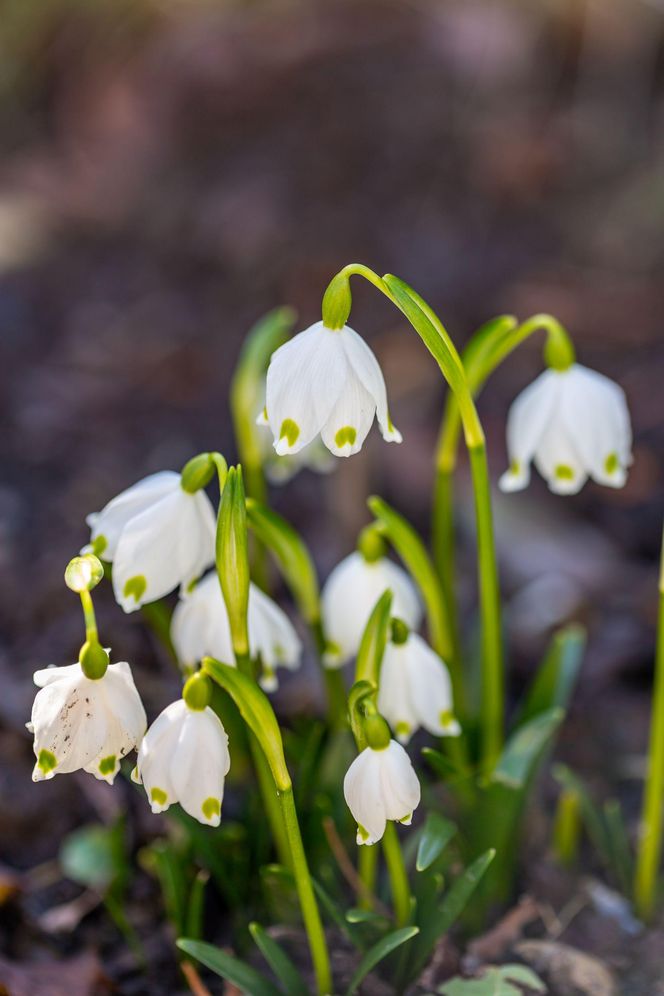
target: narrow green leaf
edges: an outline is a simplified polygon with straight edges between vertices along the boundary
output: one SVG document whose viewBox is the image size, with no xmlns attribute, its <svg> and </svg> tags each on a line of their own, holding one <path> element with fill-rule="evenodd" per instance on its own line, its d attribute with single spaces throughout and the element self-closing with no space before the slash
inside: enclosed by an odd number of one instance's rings
<svg viewBox="0 0 664 996">
<path fill-rule="evenodd" d="M 533 718 L 518 728 L 508 741 L 491 776 L 491 780 L 513 789 L 521 789 L 528 779 L 539 756 L 561 723 L 564 717 L 564 711 L 559 708 L 553 708 Z"/>
<path fill-rule="evenodd" d="M 479 978 L 468 979 L 457 977 L 443 984 L 437 991 L 442 996 L 524 996 L 524 987 L 537 993 L 546 993 L 547 989 L 543 982 L 531 969 L 519 964 L 509 964 L 501 966 L 492 966 L 483 970 Z"/>
<path fill-rule="evenodd" d="M 385 925 L 389 923 L 388 919 L 384 916 L 372 910 L 368 910 L 356 908 L 352 908 L 346 911 L 345 917 L 348 923 L 357 924 L 366 924 Z"/>
<path fill-rule="evenodd" d="M 294 964 L 278 943 L 271 937 L 262 926 L 254 922 L 249 925 L 249 930 L 255 942 L 276 976 L 283 985 L 288 996 L 308 996 L 308 989 Z"/>
<path fill-rule="evenodd" d="M 364 629 L 357 655 L 356 676 L 358 682 L 368 682 L 376 689 L 378 688 L 380 668 L 388 639 L 392 601 L 393 597 L 391 591 L 387 590 L 381 596 L 376 603 Z"/>
<path fill-rule="evenodd" d="M 262 544 L 272 552 L 287 583 L 302 615 L 309 624 L 315 625 L 320 619 L 319 587 L 314 565 L 308 550 L 302 539 L 293 526 L 271 509 L 249 498 L 247 502 L 247 516 L 250 527 Z"/>
<path fill-rule="evenodd" d="M 205 657 L 202 662 L 204 670 L 223 688 L 231 695 L 244 719 L 257 739 L 265 755 L 277 785 L 281 791 L 290 789 L 291 781 L 283 753 L 281 734 L 275 714 L 267 697 L 253 680 L 240 672 L 236 667 Z"/>
<path fill-rule="evenodd" d="M 352 978 L 346 992 L 346 996 L 353 996 L 364 979 L 382 960 L 398 947 L 408 941 L 419 933 L 419 927 L 411 926 L 396 930 L 382 938 L 366 952 Z"/>
<path fill-rule="evenodd" d="M 312 878 L 312 882 L 314 890 L 322 908 L 332 922 L 358 950 L 364 951 L 366 946 L 361 938 L 359 933 L 350 922 L 347 921 L 340 907 L 324 888 L 317 880 Z"/>
<path fill-rule="evenodd" d="M 435 568 L 419 535 L 406 519 L 392 508 L 380 497 L 374 496 L 368 499 L 368 505 L 372 513 L 383 528 L 386 536 L 420 589 L 426 607 L 428 623 L 432 645 L 449 665 L 452 657 L 452 648 L 444 598 Z M 457 691 L 455 684 L 455 696 Z"/>
<path fill-rule="evenodd" d="M 148 855 L 153 859 L 155 871 L 160 883 L 167 915 L 169 920 L 177 933 L 184 930 L 186 920 L 187 900 L 187 882 L 182 860 L 173 847 L 167 840 L 157 840 L 147 850 Z"/>
<path fill-rule="evenodd" d="M 553 778 L 564 788 L 574 792 L 578 795 L 584 826 L 589 836 L 600 857 L 608 868 L 612 867 L 612 849 L 603 815 L 592 799 L 584 782 L 566 766 L 562 764 L 555 764 L 552 769 Z"/>
<path fill-rule="evenodd" d="M 247 996 L 284 996 L 275 986 L 252 967 L 211 944 L 200 941 L 184 938 L 180 938 L 176 942 L 178 948 L 224 979 L 234 984 Z"/>
<path fill-rule="evenodd" d="M 202 935 L 205 891 L 210 875 L 206 870 L 201 870 L 196 875 L 190 890 L 186 916 L 186 923 L 185 928 L 189 937 L 197 941 Z"/>
<path fill-rule="evenodd" d="M 417 943 L 417 949 L 409 967 L 409 978 L 415 978 L 427 961 L 438 939 L 450 929 L 464 910 L 479 883 L 495 856 L 495 849 L 490 849 L 481 855 L 460 875 L 453 882 L 437 910 L 430 914 L 425 921 L 420 923 L 420 936 Z"/>
<path fill-rule="evenodd" d="M 435 812 L 430 812 L 427 817 L 417 851 L 416 866 L 417 871 L 422 872 L 430 867 L 443 851 L 457 831 L 456 824 Z"/>
<path fill-rule="evenodd" d="M 556 633 L 519 710 L 516 726 L 520 726 L 538 714 L 554 707 L 567 708 L 575 685 L 582 660 L 586 641 L 585 629 L 577 624 L 572 624 Z"/>
<path fill-rule="evenodd" d="M 629 895 L 633 880 L 633 859 L 627 830 L 620 803 L 617 799 L 609 799 L 604 804 L 603 811 L 613 869 L 620 887 L 625 895 Z"/>
</svg>

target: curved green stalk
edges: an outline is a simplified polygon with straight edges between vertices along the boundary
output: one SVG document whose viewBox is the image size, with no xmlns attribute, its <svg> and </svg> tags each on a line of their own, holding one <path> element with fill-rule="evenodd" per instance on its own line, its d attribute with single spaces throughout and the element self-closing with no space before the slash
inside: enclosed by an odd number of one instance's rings
<svg viewBox="0 0 664 996">
<path fill-rule="evenodd" d="M 499 752 L 503 736 L 504 694 L 503 654 L 501 633 L 499 588 L 493 531 L 488 469 L 484 434 L 462 360 L 443 324 L 426 302 L 404 282 L 390 274 L 380 277 L 362 264 L 348 264 L 332 281 L 329 289 L 334 288 L 334 313 L 330 321 L 337 322 L 344 316 L 339 302 L 344 298 L 344 307 L 350 310 L 351 300 L 349 281 L 352 275 L 361 275 L 383 293 L 401 310 L 436 360 L 455 397 L 466 444 L 471 454 L 478 535 L 478 568 L 482 630 L 482 759 L 485 770 L 490 770 Z"/>
<path fill-rule="evenodd" d="M 435 465 L 436 470 L 432 516 L 432 534 L 433 556 L 441 582 L 447 607 L 450 629 L 455 646 L 459 645 L 458 614 L 455 595 L 455 546 L 453 482 L 462 427 L 461 416 L 455 393 L 450 393 L 447 397 L 438 440 Z M 477 398 L 489 376 L 517 347 L 537 331 L 545 331 L 547 335 L 546 352 L 547 362 L 554 367 L 563 368 L 574 361 L 574 349 L 568 335 L 560 323 L 551 315 L 537 314 L 520 324 L 512 315 L 500 316 L 483 325 L 474 335 L 461 356 L 472 396 Z"/>
<path fill-rule="evenodd" d="M 659 607 L 655 673 L 647 774 L 643 802 L 640 838 L 638 846 L 634 890 L 635 901 L 638 913 L 643 919 L 650 919 L 654 910 L 662 845 L 662 820 L 663 816 L 662 801 L 664 797 L 664 543 L 663 539 L 660 570 L 659 591 Z"/>
<path fill-rule="evenodd" d="M 396 926 L 403 927 L 409 923 L 411 911 L 411 899 L 410 886 L 396 827 L 393 822 L 389 822 L 386 827 L 382 842 L 384 854 L 389 876 Z"/>
</svg>

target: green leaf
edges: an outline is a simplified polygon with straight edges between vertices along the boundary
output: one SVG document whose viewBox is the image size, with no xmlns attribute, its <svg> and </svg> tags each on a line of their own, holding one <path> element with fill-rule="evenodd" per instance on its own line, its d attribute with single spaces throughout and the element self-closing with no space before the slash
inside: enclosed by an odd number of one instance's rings
<svg viewBox="0 0 664 996">
<path fill-rule="evenodd" d="M 302 539 L 293 526 L 271 509 L 249 498 L 246 504 L 249 525 L 261 543 L 273 553 L 302 615 L 309 624 L 314 625 L 320 621 L 319 587 L 314 565 L 308 550 Z"/>
<path fill-rule="evenodd" d="M 111 827 L 92 825 L 82 828 L 68 835 L 63 842 L 58 855 L 63 874 L 73 881 L 104 894 L 126 876 L 127 862 L 124 846 L 124 829 L 121 823 Z"/>
<path fill-rule="evenodd" d="M 287 996 L 308 996 L 308 989 L 300 974 L 291 960 L 281 947 L 259 924 L 254 922 L 249 925 L 250 932 L 255 942 L 268 963 L 279 980 L 284 985 Z"/>
<path fill-rule="evenodd" d="M 582 660 L 586 641 L 585 629 L 577 624 L 572 624 L 556 633 L 521 706 L 516 724 L 520 726 L 538 714 L 554 707 L 567 708 L 575 685 Z"/>
<path fill-rule="evenodd" d="M 149 859 L 151 864 L 150 870 L 154 872 L 160 883 L 167 916 L 177 934 L 185 929 L 187 913 L 187 881 L 182 859 L 168 839 L 157 840 L 142 852 L 144 859 Z"/>
<path fill-rule="evenodd" d="M 501 966 L 490 967 L 484 970 L 479 978 L 469 979 L 457 977 L 444 984 L 437 990 L 441 996 L 524 996 L 524 989 L 538 993 L 545 993 L 547 989 L 543 982 L 531 969 L 519 964 L 510 964 Z"/>
<path fill-rule="evenodd" d="M 603 815 L 592 799 L 583 781 L 566 766 L 562 764 L 555 764 L 552 769 L 552 774 L 555 780 L 565 789 L 575 792 L 578 797 L 584 826 L 593 844 L 606 867 L 613 869 L 613 854 L 611 841 L 606 826 Z"/>
<path fill-rule="evenodd" d="M 241 467 L 231 467 L 228 471 L 226 482 L 221 495 L 216 533 L 216 566 L 228 615 L 234 653 L 238 657 L 249 654 L 247 619 L 250 580 L 248 550 L 246 503 Z"/>
<path fill-rule="evenodd" d="M 513 789 L 521 789 L 526 783 L 541 753 L 560 725 L 564 717 L 564 711 L 559 708 L 553 708 L 533 718 L 518 728 L 509 739 L 491 776 L 491 780 Z"/>
<path fill-rule="evenodd" d="M 381 596 L 376 603 L 364 629 L 357 655 L 356 672 L 357 682 L 370 683 L 374 689 L 378 688 L 380 668 L 388 639 L 393 596 L 391 591 L 387 590 Z"/>
<path fill-rule="evenodd" d="M 248 996 L 284 996 L 275 986 L 252 967 L 211 944 L 191 939 L 181 938 L 176 941 L 178 948 L 224 979 L 232 983 Z"/>
<path fill-rule="evenodd" d="M 620 803 L 617 799 L 609 799 L 604 803 L 603 812 L 611 858 L 611 864 L 619 885 L 625 895 L 630 895 L 633 879 L 633 861 L 629 838 Z"/>
<path fill-rule="evenodd" d="M 190 938 L 197 940 L 202 936 L 205 891 L 210 875 L 206 870 L 201 870 L 196 875 L 190 890 L 186 914 L 185 930 Z"/>
<path fill-rule="evenodd" d="M 424 871 L 430 867 L 443 851 L 457 831 L 456 825 L 452 822 L 436 812 L 430 812 L 427 817 L 418 847 L 416 862 L 416 869 L 420 872 Z"/>
<path fill-rule="evenodd" d="M 452 646 L 443 595 L 435 568 L 420 537 L 407 520 L 379 497 L 374 496 L 368 499 L 368 505 L 372 513 L 381 525 L 386 536 L 420 589 L 426 607 L 428 624 L 433 647 L 449 665 L 452 657 Z"/>
<path fill-rule="evenodd" d="M 329 918 L 354 946 L 364 952 L 365 946 L 358 930 L 354 929 L 356 925 L 352 925 L 346 919 L 340 907 L 324 888 L 316 879 L 312 878 L 313 887 L 321 906 Z"/>
<path fill-rule="evenodd" d="M 450 929 L 466 907 L 472 895 L 495 856 L 495 849 L 490 849 L 480 856 L 460 875 L 456 878 L 445 895 L 437 910 L 430 914 L 425 921 L 419 924 L 421 933 L 418 939 L 416 953 L 409 967 L 409 977 L 414 978 L 421 970 L 426 963 L 438 939 Z"/>
<path fill-rule="evenodd" d="M 231 695 L 244 719 L 256 737 L 265 755 L 278 788 L 282 791 L 291 789 L 291 781 L 284 757 L 280 729 L 272 707 L 266 695 L 253 680 L 240 672 L 237 668 L 206 657 L 203 661 L 203 668 L 215 681 Z"/>
<path fill-rule="evenodd" d="M 382 938 L 366 952 L 352 978 L 344 996 L 353 996 L 364 979 L 382 960 L 398 947 L 408 941 L 419 933 L 419 927 L 411 926 L 396 930 Z"/>
</svg>

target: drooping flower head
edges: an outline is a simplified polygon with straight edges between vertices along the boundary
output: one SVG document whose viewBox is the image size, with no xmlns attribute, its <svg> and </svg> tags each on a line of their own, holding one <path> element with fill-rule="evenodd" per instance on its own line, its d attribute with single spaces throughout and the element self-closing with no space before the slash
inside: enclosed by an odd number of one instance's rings
<svg viewBox="0 0 664 996">
<path fill-rule="evenodd" d="M 108 665 L 102 677 L 95 679 L 87 677 L 80 662 L 66 666 L 49 668 L 35 672 L 34 681 L 40 689 L 34 701 L 29 729 L 34 733 L 34 752 L 37 759 L 32 778 L 37 781 L 53 778 L 56 774 L 82 769 L 112 784 L 119 769 L 121 759 L 138 745 L 146 728 L 146 715 L 134 683 L 129 664 L 124 661 Z"/>
<path fill-rule="evenodd" d="M 126 612 L 134 611 L 145 603 L 159 599 L 180 585 L 186 587 L 214 562 L 215 515 L 211 502 L 203 490 L 189 492 L 183 488 L 181 474 L 165 470 L 149 476 L 112 499 L 101 512 L 88 516 L 87 521 L 91 529 L 91 541 L 96 554 L 113 563 L 113 586 L 116 599 Z"/>
<path fill-rule="evenodd" d="M 435 736 L 457 736 L 462 731 L 454 715 L 452 687 L 448 669 L 443 661 L 417 633 L 412 633 L 402 620 L 392 619 L 392 635 L 384 654 L 380 674 L 378 701 L 378 709 L 389 723 L 400 743 L 406 743 L 421 726 Z"/>
<path fill-rule="evenodd" d="M 139 750 L 137 764 L 132 775 L 133 780 L 144 785 L 153 812 L 161 813 L 177 802 L 191 816 L 203 824 L 217 827 L 220 823 L 225 779 L 230 767 L 227 735 L 219 718 L 207 703 L 209 695 L 188 694 L 186 684 L 183 698 L 171 704 L 158 716 L 144 737 Z"/>
<path fill-rule="evenodd" d="M 378 748 L 367 746 L 350 765 L 344 780 L 344 794 L 346 802 L 357 824 L 357 843 L 370 845 L 379 841 L 384 833 L 387 820 L 393 820 L 410 826 L 413 812 L 419 803 L 421 794 L 420 785 L 407 753 L 401 745 L 392 739 L 385 746 Z"/>
<path fill-rule="evenodd" d="M 530 478 L 530 466 L 533 462 L 554 493 L 573 494 L 578 492 L 589 477 L 601 484 L 617 488 L 625 485 L 628 468 L 632 461 L 631 452 L 632 437 L 629 413 L 623 390 L 609 378 L 574 362 L 565 369 L 548 369 L 517 397 L 510 409 L 507 425 L 507 445 L 510 468 L 500 479 L 500 488 L 505 491 L 520 490 L 528 485 Z"/>
<path fill-rule="evenodd" d="M 338 329 L 328 328 L 321 320 L 296 336 L 273 353 L 267 375 L 266 396 L 266 417 L 274 437 L 274 448 L 279 455 L 298 452 L 320 434 L 325 445 L 334 455 L 346 457 L 359 452 L 376 415 L 384 440 L 400 442 L 402 437 L 391 421 L 388 410 L 385 383 L 380 367 L 371 349 L 357 333 L 346 325 Z"/>
<path fill-rule="evenodd" d="M 191 667 L 208 655 L 226 663 L 235 663 L 228 615 L 217 575 L 211 572 L 189 592 L 183 592 L 172 617 L 171 636 L 182 667 Z M 262 668 L 260 683 L 267 692 L 277 688 L 276 668 L 282 666 L 294 670 L 300 665 L 302 646 L 301 641 L 288 617 L 279 606 L 251 582 L 249 590 L 248 626 L 251 657 L 260 659 Z"/>
<path fill-rule="evenodd" d="M 365 627 L 376 603 L 386 590 L 390 589 L 393 595 L 392 610 L 394 614 L 405 621 L 410 628 L 418 629 L 422 618 L 422 606 L 414 585 L 404 570 L 382 555 L 369 559 L 359 549 L 341 561 L 330 574 L 323 588 L 321 598 L 322 616 L 328 647 L 324 657 L 325 667 L 338 667 L 357 653 Z"/>
</svg>

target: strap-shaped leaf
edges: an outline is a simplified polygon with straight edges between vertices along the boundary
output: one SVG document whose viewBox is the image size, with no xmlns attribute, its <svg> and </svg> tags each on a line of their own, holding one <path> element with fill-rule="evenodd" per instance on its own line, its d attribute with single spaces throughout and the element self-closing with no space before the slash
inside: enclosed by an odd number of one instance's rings
<svg viewBox="0 0 664 996">
<path fill-rule="evenodd" d="M 268 698 L 254 681 L 240 672 L 237 668 L 206 657 L 203 661 L 203 668 L 215 681 L 231 695 L 245 721 L 257 739 L 265 755 L 276 783 L 280 791 L 288 791 L 291 787 L 291 781 L 284 757 L 281 735 L 277 720 Z"/>
<path fill-rule="evenodd" d="M 176 943 L 179 949 L 189 956 L 194 958 L 222 978 L 234 984 L 240 991 L 248 996 L 284 996 L 281 992 L 268 980 L 253 968 L 214 945 L 205 942 L 184 938 L 180 938 Z"/>
<path fill-rule="evenodd" d="M 416 952 L 409 966 L 409 978 L 415 978 L 427 961 L 433 948 L 440 937 L 450 929 L 465 909 L 472 895 L 495 856 L 495 849 L 490 849 L 481 855 L 460 875 L 456 878 L 447 892 L 437 910 L 428 916 L 426 920 L 419 924 L 420 930 Z"/>
<path fill-rule="evenodd" d="M 384 958 L 401 945 L 408 941 L 419 933 L 419 927 L 411 926 L 396 930 L 382 938 L 366 952 L 353 976 L 344 996 L 353 996 L 364 979 Z"/>
<path fill-rule="evenodd" d="M 429 868 L 440 855 L 457 832 L 457 828 L 455 824 L 437 812 L 430 812 L 427 817 L 419 843 L 417 852 L 416 865 L 417 870 L 421 872 Z"/>
<path fill-rule="evenodd" d="M 392 592 L 387 590 L 381 596 L 376 603 L 366 624 L 360 643 L 357 656 L 356 671 L 356 682 L 368 682 L 374 688 L 378 688 L 380 669 L 388 639 L 392 601 Z"/>
<path fill-rule="evenodd" d="M 424 544 L 412 525 L 386 502 L 378 496 L 371 496 L 368 501 L 369 508 L 420 590 L 425 604 L 431 640 L 433 647 L 449 665 L 452 652 L 449 629 L 446 620 L 446 609 L 438 577 Z M 455 702 L 458 689 L 455 684 Z"/>
<path fill-rule="evenodd" d="M 319 586 L 313 562 L 307 548 L 299 534 L 292 525 L 270 508 L 249 498 L 246 505 L 249 525 L 257 537 L 274 555 L 302 615 L 308 623 L 313 625 L 319 622 L 320 614 Z"/>
<path fill-rule="evenodd" d="M 491 776 L 491 780 L 516 790 L 523 788 L 531 774 L 538 759 L 560 725 L 564 717 L 564 711 L 559 708 L 553 708 L 536 716 L 518 728 L 509 739 Z"/>
<path fill-rule="evenodd" d="M 250 932 L 255 942 L 276 976 L 283 985 L 288 996 L 308 996 L 309 991 L 296 967 L 280 945 L 271 937 L 262 926 L 254 922 L 249 925 Z"/>
<path fill-rule="evenodd" d="M 585 629 L 577 624 L 570 624 L 556 633 L 528 691 L 518 715 L 516 726 L 521 725 L 539 713 L 557 706 L 566 710 L 575 685 L 582 660 L 586 641 Z"/>
</svg>

